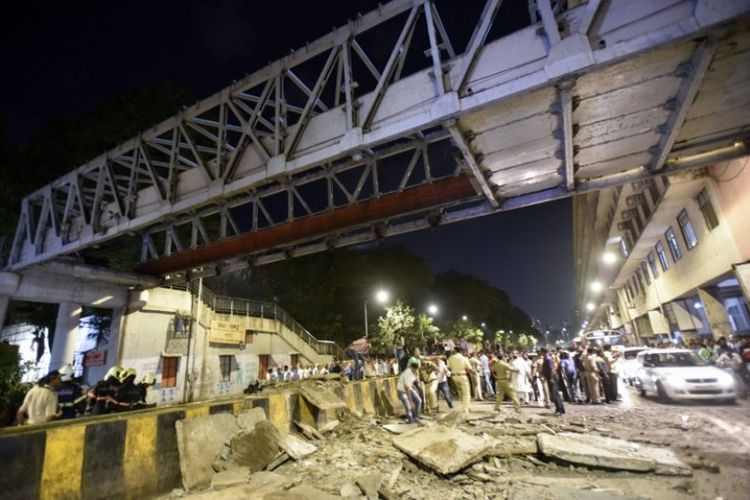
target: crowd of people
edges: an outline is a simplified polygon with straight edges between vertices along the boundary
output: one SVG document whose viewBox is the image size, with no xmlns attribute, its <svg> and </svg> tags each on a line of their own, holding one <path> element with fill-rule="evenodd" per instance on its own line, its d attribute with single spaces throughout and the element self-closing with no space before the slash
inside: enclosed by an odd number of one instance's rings
<svg viewBox="0 0 750 500">
<path fill-rule="evenodd" d="M 84 388 L 79 379 L 75 378 L 72 366 L 68 364 L 58 370 L 53 370 L 39 380 L 26 395 L 16 417 L 17 425 L 36 424 L 58 420 L 71 419 L 88 415 L 100 415 L 146 408 L 156 406 L 146 402 L 148 390 L 155 382 L 155 377 L 151 374 L 147 374 L 136 384 L 137 373 L 134 368 L 111 367 L 103 379 L 90 388 Z"/>
</svg>

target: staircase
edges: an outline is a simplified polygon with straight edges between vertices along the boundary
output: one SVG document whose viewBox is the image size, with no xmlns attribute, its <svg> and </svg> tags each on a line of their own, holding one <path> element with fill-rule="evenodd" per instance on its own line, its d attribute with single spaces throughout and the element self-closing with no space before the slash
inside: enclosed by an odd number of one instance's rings
<svg viewBox="0 0 750 500">
<path fill-rule="evenodd" d="M 326 357 L 340 359 L 344 358 L 344 352 L 335 342 L 327 340 L 319 340 L 276 303 L 217 295 L 203 285 L 200 298 L 203 303 L 215 313 L 255 317 L 263 319 L 274 319 L 281 325 L 277 333 L 290 345 L 304 355 L 306 349 L 310 349 L 319 357 Z M 198 295 L 198 287 L 193 285 L 188 287 L 189 291 L 194 295 Z"/>
</svg>

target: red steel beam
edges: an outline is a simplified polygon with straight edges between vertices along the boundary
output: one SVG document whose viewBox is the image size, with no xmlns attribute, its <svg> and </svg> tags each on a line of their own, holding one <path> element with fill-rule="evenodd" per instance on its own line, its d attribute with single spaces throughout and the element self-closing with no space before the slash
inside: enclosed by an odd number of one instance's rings
<svg viewBox="0 0 750 500">
<path fill-rule="evenodd" d="M 161 258 L 141 263 L 135 267 L 135 271 L 150 274 L 159 275 L 192 268 L 226 259 L 284 246 L 352 227 L 416 211 L 427 209 L 433 206 L 477 195 L 469 177 L 458 176 L 412 188 L 399 193 L 390 194 L 276 226 L 241 234 L 192 249 L 177 252 Z"/>
</svg>

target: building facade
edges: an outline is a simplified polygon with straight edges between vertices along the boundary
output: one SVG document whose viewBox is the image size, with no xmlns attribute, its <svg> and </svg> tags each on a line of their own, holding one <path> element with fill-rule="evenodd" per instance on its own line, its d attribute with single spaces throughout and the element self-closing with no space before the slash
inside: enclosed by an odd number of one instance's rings
<svg viewBox="0 0 750 500">
<path fill-rule="evenodd" d="M 750 334 L 750 313 L 748 306 L 750 283 L 750 167 L 750 156 L 668 176 L 660 176 L 578 196 L 574 200 L 574 247 L 578 302 L 584 322 L 581 330 L 591 330 L 603 327 L 622 330 L 630 344 L 639 344 Z"/>
</svg>

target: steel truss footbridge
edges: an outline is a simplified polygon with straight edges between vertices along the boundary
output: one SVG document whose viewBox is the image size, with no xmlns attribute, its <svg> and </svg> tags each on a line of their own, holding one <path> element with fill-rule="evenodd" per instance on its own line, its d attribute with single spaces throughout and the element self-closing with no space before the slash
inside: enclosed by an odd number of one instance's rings
<svg viewBox="0 0 750 500">
<path fill-rule="evenodd" d="M 140 238 L 141 260 L 135 270 L 177 280 L 208 275 L 538 203 L 744 155 L 750 130 L 750 0 L 607 0 L 531 1 L 531 25 L 498 39 L 491 36 L 502 0 L 487 0 L 466 45 L 458 47 L 451 20 L 440 15 L 440 0 L 394 0 L 276 61 L 41 188 L 24 199 L 6 270 L 17 271 L 128 238 Z"/>
</svg>

